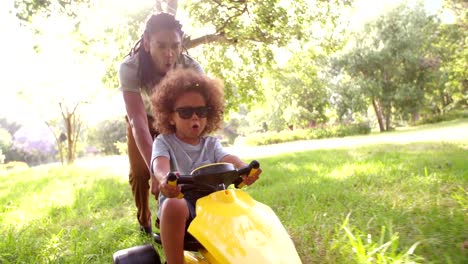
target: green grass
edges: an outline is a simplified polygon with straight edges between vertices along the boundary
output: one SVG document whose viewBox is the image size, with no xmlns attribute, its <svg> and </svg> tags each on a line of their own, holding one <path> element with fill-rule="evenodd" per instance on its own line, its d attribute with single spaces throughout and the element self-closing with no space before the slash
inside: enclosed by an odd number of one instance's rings
<svg viewBox="0 0 468 264">
<path fill-rule="evenodd" d="M 420 262 L 447 263 L 462 263 L 468 256 L 461 248 L 462 243 L 468 239 L 468 234 L 466 225 L 468 176 L 467 151 L 466 147 L 443 143 L 420 143 L 405 145 L 381 145 L 351 149 L 309 151 L 300 153 L 288 154 L 262 160 L 263 171 L 267 172 L 257 186 L 250 188 L 249 192 L 257 199 L 271 205 L 292 235 L 304 263 L 377 263 L 376 253 L 371 254 L 372 251 L 390 241 L 393 249 L 382 253 L 386 259 L 380 263 L 393 263 L 392 259 L 408 261 L 420 259 Z M 401 255 L 417 243 L 414 254 L 425 259 Z"/>
<path fill-rule="evenodd" d="M 92 169 L 85 169 L 71 166 L 66 168 L 55 167 L 37 168 L 1 176 L 0 191 L 0 224 L 0 263 L 111 263 L 112 252 L 122 248 L 144 243 L 144 238 L 136 234 L 136 224 L 132 217 L 135 213 L 127 181 L 122 175 L 110 174 L 104 170 Z"/>
<path fill-rule="evenodd" d="M 346 148 L 320 149 L 259 158 L 264 172 L 258 182 L 246 190 L 256 199 L 272 207 L 292 237 L 303 263 L 467 263 L 468 257 L 467 249 L 463 250 L 462 245 L 468 238 L 467 212 L 468 208 L 468 140 L 457 138 L 455 142 L 450 142 L 450 135 L 432 141 L 406 144 L 385 143 Z M 138 234 L 134 207 L 128 183 L 125 157 L 109 164 L 100 159 L 67 167 L 47 166 L 0 172 L 0 263 L 111 263 L 113 253 L 117 250 L 151 242 L 148 238 Z M 461 124 L 457 122 L 428 127 L 432 129 L 447 129 Z M 412 128 L 410 133 L 427 133 L 427 127 L 420 130 Z M 153 200 L 152 207 L 157 208 Z"/>
</svg>

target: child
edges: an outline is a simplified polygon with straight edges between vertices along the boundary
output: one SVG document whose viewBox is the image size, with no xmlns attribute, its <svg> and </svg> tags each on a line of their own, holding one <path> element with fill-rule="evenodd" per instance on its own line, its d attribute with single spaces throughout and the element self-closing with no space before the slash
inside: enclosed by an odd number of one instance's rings
<svg viewBox="0 0 468 264">
<path fill-rule="evenodd" d="M 223 119 L 223 83 L 217 79 L 213 79 L 189 69 L 178 69 L 168 73 L 165 79 L 156 87 L 151 99 L 155 120 L 155 125 L 160 134 L 153 143 L 152 159 L 153 180 L 158 180 L 160 193 L 159 202 L 159 218 L 162 244 L 167 263 L 183 263 L 183 243 L 186 229 L 195 215 L 195 204 L 200 195 L 196 190 L 184 191 L 184 199 L 176 199 L 181 190 L 180 186 L 172 186 L 167 184 L 166 175 L 173 170 L 183 174 L 189 174 L 194 169 L 207 164 L 218 162 L 225 162 L 232 163 L 237 169 L 248 165 L 237 157 L 226 152 L 221 145 L 218 139 L 206 135 L 219 129 Z M 245 185 L 250 185 L 258 179 L 261 169 L 249 177 L 243 177 Z"/>
</svg>

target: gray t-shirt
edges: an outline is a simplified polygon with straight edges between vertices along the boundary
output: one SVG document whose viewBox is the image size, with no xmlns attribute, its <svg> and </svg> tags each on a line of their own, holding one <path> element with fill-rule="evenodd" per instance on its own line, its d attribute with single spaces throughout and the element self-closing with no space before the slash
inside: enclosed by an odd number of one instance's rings
<svg viewBox="0 0 468 264">
<path fill-rule="evenodd" d="M 188 175 L 195 169 L 201 166 L 213 163 L 220 162 L 222 158 L 229 154 L 222 146 L 220 142 L 217 138 L 210 136 L 202 137 L 199 144 L 194 146 L 186 143 L 178 139 L 175 134 L 160 134 L 153 143 L 151 169 L 154 159 L 162 156 L 170 159 L 170 170 L 179 172 L 182 175 Z M 206 190 L 201 190 L 190 185 L 183 185 L 184 198 L 193 202 L 199 198 L 206 195 Z"/>
<path fill-rule="evenodd" d="M 145 108 L 148 114 L 152 114 L 151 109 L 150 97 L 153 91 L 154 85 L 150 84 L 146 84 L 140 85 L 138 74 L 139 59 L 137 54 L 126 57 L 120 66 L 119 71 L 119 91 L 128 91 L 141 93 L 145 106 Z M 204 71 L 200 64 L 195 60 L 189 56 L 185 54 L 181 54 L 176 63 L 175 68 L 191 68 L 200 73 L 204 73 Z M 164 76 L 156 75 L 156 84 L 160 82 Z"/>
<path fill-rule="evenodd" d="M 177 171 L 181 174 L 186 175 L 190 174 L 193 170 L 203 165 L 220 162 L 222 158 L 229 154 L 222 146 L 220 142 L 217 138 L 210 136 L 202 137 L 199 144 L 194 146 L 195 145 L 188 144 L 178 139 L 175 134 L 160 134 L 155 140 L 153 144 L 152 155 L 152 163 L 155 158 L 162 156 L 170 159 L 171 171 Z"/>
</svg>

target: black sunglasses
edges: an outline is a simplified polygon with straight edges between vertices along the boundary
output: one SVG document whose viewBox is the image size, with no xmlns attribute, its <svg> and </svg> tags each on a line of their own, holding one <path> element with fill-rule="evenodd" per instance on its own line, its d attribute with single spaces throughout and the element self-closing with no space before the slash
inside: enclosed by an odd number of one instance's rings
<svg viewBox="0 0 468 264">
<path fill-rule="evenodd" d="M 190 119 L 193 115 L 193 113 L 197 113 L 196 114 L 199 118 L 203 118 L 207 117 L 210 107 L 206 106 L 203 106 L 199 107 L 183 107 L 177 108 L 173 111 L 176 112 L 177 112 L 180 118 L 185 119 Z"/>
</svg>

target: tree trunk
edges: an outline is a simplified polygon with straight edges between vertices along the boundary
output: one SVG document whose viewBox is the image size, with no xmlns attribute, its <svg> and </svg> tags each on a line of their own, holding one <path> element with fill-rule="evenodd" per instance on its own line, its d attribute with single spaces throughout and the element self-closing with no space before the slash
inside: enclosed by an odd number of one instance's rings
<svg viewBox="0 0 468 264">
<path fill-rule="evenodd" d="M 57 135 L 54 131 L 51 125 L 47 122 L 45 122 L 48 127 L 52 133 L 55 139 L 57 146 L 59 154 L 59 156 L 62 166 L 64 163 L 64 158 L 63 147 L 62 143 L 65 139 L 63 138 L 66 137 L 62 132 L 58 137 Z"/>
<path fill-rule="evenodd" d="M 390 131 L 391 129 L 391 115 L 390 111 L 387 111 L 386 115 L 385 116 L 385 129 L 386 131 Z"/>
<path fill-rule="evenodd" d="M 73 116 L 73 128 L 74 132 L 73 137 L 73 160 L 74 158 L 75 160 L 77 151 L 76 153 L 77 144 L 81 130 L 81 121 L 78 115 L 74 113 Z"/>
<path fill-rule="evenodd" d="M 67 140 L 67 162 L 68 164 L 72 164 L 74 160 L 73 143 L 74 142 L 73 137 L 74 132 L 73 134 L 72 118 L 72 114 L 67 113 L 66 119 L 64 120 L 66 124 Z"/>
<path fill-rule="evenodd" d="M 187 38 L 183 39 L 184 48 L 189 49 L 194 48 L 200 45 L 205 44 L 216 42 L 220 43 L 233 44 L 237 43 L 235 39 L 227 39 L 224 35 L 220 34 L 208 34 L 201 37 L 195 39 Z"/>
<path fill-rule="evenodd" d="M 412 115 L 412 122 L 415 123 L 420 119 L 420 117 L 419 112 L 413 112 Z"/>
<path fill-rule="evenodd" d="M 380 106 L 374 97 L 372 100 L 373 107 L 378 120 L 379 128 L 380 132 L 386 131 L 385 130 L 383 120 L 382 110 Z"/>
<path fill-rule="evenodd" d="M 62 104 L 62 101 L 59 105 L 62 113 L 63 120 L 65 124 L 67 145 L 67 164 L 71 164 L 74 162 L 76 150 L 76 144 L 78 139 L 80 128 L 80 122 L 76 120 L 76 115 L 77 115 L 76 111 L 80 103 L 76 103 L 72 111 L 70 111 L 68 107 Z"/>
</svg>

